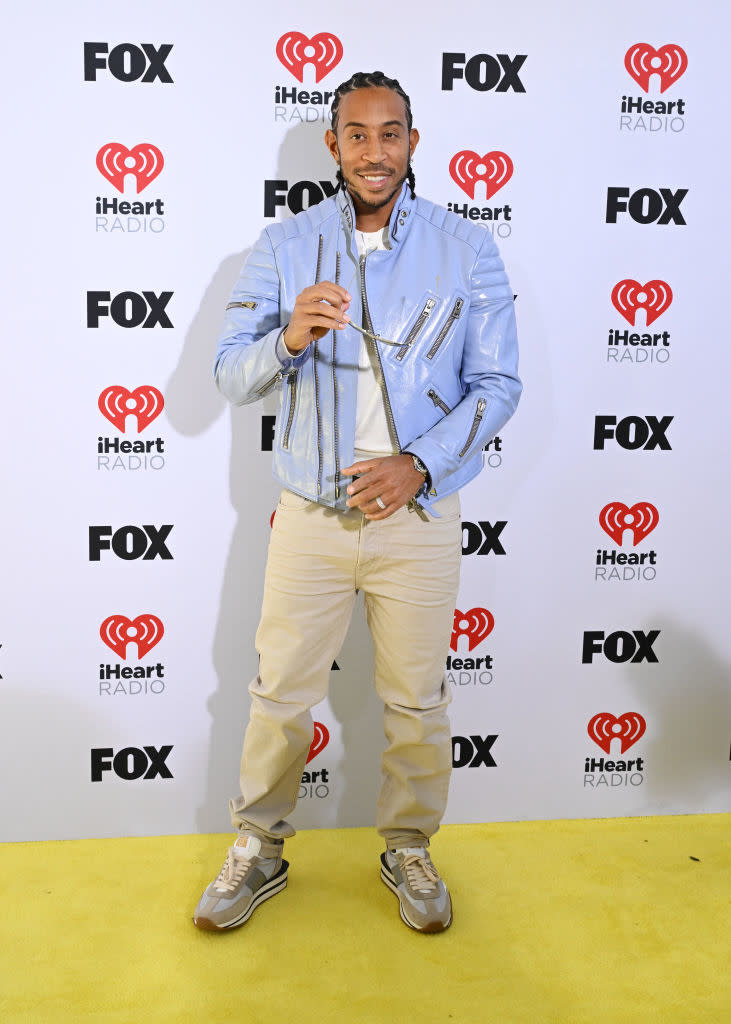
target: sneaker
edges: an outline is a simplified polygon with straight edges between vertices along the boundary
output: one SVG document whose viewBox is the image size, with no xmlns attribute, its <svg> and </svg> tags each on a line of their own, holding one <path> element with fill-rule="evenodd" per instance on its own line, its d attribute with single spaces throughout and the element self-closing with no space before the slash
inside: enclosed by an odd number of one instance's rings
<svg viewBox="0 0 731 1024">
<path fill-rule="evenodd" d="M 200 929 L 215 931 L 236 927 L 245 923 L 259 905 L 285 888 L 287 883 L 288 862 L 282 858 L 283 842 L 267 842 L 249 831 L 240 833 L 233 846 L 228 849 L 226 859 L 218 876 L 205 890 L 194 913 L 193 922 Z"/>
<path fill-rule="evenodd" d="M 381 879 L 399 898 L 401 919 L 412 929 L 425 933 L 433 933 L 442 931 L 449 927 L 452 921 L 451 899 L 445 884 L 433 864 L 425 847 L 410 847 L 387 851 L 381 855 Z"/>
</svg>

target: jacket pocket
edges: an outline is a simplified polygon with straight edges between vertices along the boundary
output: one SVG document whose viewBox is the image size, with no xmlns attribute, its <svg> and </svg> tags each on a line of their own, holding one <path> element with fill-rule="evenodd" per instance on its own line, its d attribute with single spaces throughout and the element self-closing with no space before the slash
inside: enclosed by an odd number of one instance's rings
<svg viewBox="0 0 731 1024">
<path fill-rule="evenodd" d="M 450 313 L 431 346 L 426 354 L 426 358 L 430 360 L 434 359 L 452 327 L 461 315 L 464 304 L 464 300 L 458 297 L 456 300 Z"/>
<path fill-rule="evenodd" d="M 431 401 L 435 407 L 441 410 L 446 415 L 451 412 L 450 408 L 437 392 L 434 387 L 430 387 L 427 392 L 427 396 Z"/>
<path fill-rule="evenodd" d="M 428 323 L 432 313 L 437 304 L 437 299 L 429 294 L 424 301 L 422 308 L 417 318 L 411 327 L 403 343 L 396 354 L 396 360 L 401 361 L 409 350 L 417 341 L 420 335 Z"/>
</svg>

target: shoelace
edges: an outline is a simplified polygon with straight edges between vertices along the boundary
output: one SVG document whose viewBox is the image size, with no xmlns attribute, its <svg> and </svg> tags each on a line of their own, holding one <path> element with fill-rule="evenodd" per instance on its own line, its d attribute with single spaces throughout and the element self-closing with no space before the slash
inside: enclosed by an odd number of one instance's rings
<svg viewBox="0 0 731 1024">
<path fill-rule="evenodd" d="M 226 892 L 232 892 L 241 881 L 248 870 L 251 866 L 251 861 L 244 856 L 238 856 L 234 854 L 232 849 L 229 849 L 223 866 L 216 880 L 215 887 L 217 891 Z"/>
<path fill-rule="evenodd" d="M 412 889 L 422 892 L 430 892 L 436 889 L 439 878 L 439 874 L 427 860 L 415 854 L 411 854 L 404 857 L 403 868 L 406 875 L 407 883 Z"/>
</svg>

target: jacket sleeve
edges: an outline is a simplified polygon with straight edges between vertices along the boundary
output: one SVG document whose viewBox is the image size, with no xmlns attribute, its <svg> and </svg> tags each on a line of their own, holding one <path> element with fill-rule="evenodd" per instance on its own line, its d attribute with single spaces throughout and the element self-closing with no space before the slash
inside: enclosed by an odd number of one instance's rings
<svg viewBox="0 0 731 1024">
<path fill-rule="evenodd" d="M 408 451 L 418 455 L 429 468 L 432 483 L 436 489 L 444 478 L 480 452 L 486 443 L 498 433 L 516 409 L 522 389 L 518 371 L 518 348 L 513 293 L 492 236 L 485 231 L 485 238 L 477 254 L 471 273 L 470 300 L 460 375 L 463 399 L 434 426 L 408 445 Z"/>
<path fill-rule="evenodd" d="M 241 405 L 256 401 L 309 358 L 309 347 L 296 357 L 289 356 L 281 337 L 286 325 L 280 322 L 279 277 L 274 250 L 266 228 L 260 236 L 246 260 L 227 307 L 222 332 L 219 337 L 214 367 L 214 377 L 221 392 L 234 404 Z"/>
</svg>

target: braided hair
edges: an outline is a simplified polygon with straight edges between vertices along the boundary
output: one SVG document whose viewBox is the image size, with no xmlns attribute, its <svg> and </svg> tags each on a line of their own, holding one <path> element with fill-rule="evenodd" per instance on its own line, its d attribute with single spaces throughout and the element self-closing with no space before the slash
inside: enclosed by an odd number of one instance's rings
<svg viewBox="0 0 731 1024">
<path fill-rule="evenodd" d="M 336 132 L 340 103 L 344 95 L 363 88 L 387 88 L 398 94 L 404 101 L 406 111 L 407 129 L 411 131 L 413 122 L 410 99 L 396 79 L 388 78 L 381 70 L 368 73 L 357 71 L 351 78 L 339 85 L 335 91 L 331 109 L 331 124 L 333 132 Z M 415 179 L 411 163 L 409 158 L 406 179 L 410 187 L 412 199 L 415 199 Z M 346 184 L 339 166 L 336 173 L 339 188 L 346 191 Z"/>
</svg>

